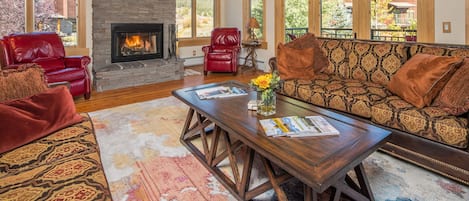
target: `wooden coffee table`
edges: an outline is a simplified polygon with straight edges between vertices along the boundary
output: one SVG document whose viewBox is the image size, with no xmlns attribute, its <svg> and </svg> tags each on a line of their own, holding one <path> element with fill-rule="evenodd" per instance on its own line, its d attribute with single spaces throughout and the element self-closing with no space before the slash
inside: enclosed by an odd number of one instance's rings
<svg viewBox="0 0 469 201">
<path fill-rule="evenodd" d="M 190 107 L 180 140 L 210 172 L 239 200 L 249 200 L 266 191 L 273 188 L 277 194 L 279 200 L 287 200 L 285 194 L 279 186 L 293 177 L 304 183 L 305 200 L 318 200 L 318 194 L 332 187 L 331 199 L 338 200 L 342 193 L 355 200 L 374 200 L 368 181 L 363 168 L 362 161 L 386 142 L 391 132 L 360 121 L 355 120 L 326 109 L 321 108 L 281 95 L 277 95 L 277 114 L 268 117 L 258 116 L 255 111 L 247 110 L 247 104 L 250 99 L 255 99 L 256 94 L 253 90 L 246 96 L 231 97 L 206 100 L 200 100 L 194 91 L 199 89 L 217 85 L 232 85 L 248 89 L 247 85 L 234 81 L 210 84 L 176 90 L 171 93 Z M 340 135 L 334 136 L 293 138 L 280 137 L 274 138 L 265 135 L 258 121 L 260 119 L 292 115 L 306 116 L 311 115 L 321 115 L 340 131 Z M 259 155 L 268 177 L 269 181 L 254 187 L 249 186 L 252 167 L 255 153 Z M 221 169 L 222 161 L 228 161 L 231 172 L 231 176 Z M 347 173 L 352 170 L 355 172 L 357 180 L 352 179 Z M 278 167 L 285 171 L 277 171 Z"/>
</svg>

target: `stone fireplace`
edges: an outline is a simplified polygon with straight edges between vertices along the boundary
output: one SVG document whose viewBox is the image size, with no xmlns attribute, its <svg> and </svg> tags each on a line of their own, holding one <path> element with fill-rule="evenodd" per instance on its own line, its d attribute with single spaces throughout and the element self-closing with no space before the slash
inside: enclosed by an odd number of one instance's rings
<svg viewBox="0 0 469 201">
<path fill-rule="evenodd" d="M 105 0 L 92 0 L 92 24 L 93 52 L 92 50 L 93 61 L 94 87 L 99 91 L 135 86 L 172 80 L 182 79 L 184 71 L 183 60 L 173 58 L 169 58 L 169 48 L 170 26 L 175 24 L 176 19 L 176 1 L 172 0 L 115 0 L 111 1 Z M 121 25 L 128 25 L 135 26 L 130 29 L 124 27 Z"/>
</svg>

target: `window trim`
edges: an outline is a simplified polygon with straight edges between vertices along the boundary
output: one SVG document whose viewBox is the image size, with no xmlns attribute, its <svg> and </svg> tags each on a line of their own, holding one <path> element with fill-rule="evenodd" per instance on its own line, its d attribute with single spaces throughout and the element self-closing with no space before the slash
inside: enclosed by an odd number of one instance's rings
<svg viewBox="0 0 469 201">
<path fill-rule="evenodd" d="M 86 7 L 86 3 L 85 1 L 81 1 L 77 0 L 79 1 L 75 1 L 77 5 L 77 45 L 75 46 L 69 46 L 65 47 L 66 50 L 75 48 L 82 49 L 87 49 L 86 46 L 86 14 L 87 10 Z M 34 28 L 34 0 L 26 0 L 25 3 L 25 32 L 31 32 L 35 31 Z"/>
<path fill-rule="evenodd" d="M 177 46 L 180 47 L 195 46 L 206 45 L 210 44 L 210 37 L 197 37 L 196 22 L 196 1 L 198 0 L 191 0 L 192 9 L 191 16 L 191 37 L 189 38 L 178 38 Z M 214 0 L 214 28 L 216 27 L 220 27 L 220 18 L 221 14 L 220 11 L 221 9 L 220 4 L 220 0 Z"/>
</svg>

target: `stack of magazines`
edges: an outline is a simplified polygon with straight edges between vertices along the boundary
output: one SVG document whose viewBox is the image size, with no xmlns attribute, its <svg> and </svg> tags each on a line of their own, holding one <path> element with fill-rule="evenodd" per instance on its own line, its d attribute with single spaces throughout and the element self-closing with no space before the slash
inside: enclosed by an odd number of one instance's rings
<svg viewBox="0 0 469 201">
<path fill-rule="evenodd" d="M 335 135 L 339 135 L 339 131 L 330 124 L 327 120 L 320 116 L 307 116 L 303 117 L 297 116 L 290 116 L 286 117 L 283 117 L 267 119 L 260 120 L 260 123 L 265 132 L 267 136 L 277 137 L 281 136 L 294 137 L 319 136 Z"/>
<path fill-rule="evenodd" d="M 220 98 L 237 96 L 246 95 L 247 95 L 247 92 L 243 89 L 237 87 L 221 86 L 215 86 L 213 87 L 205 88 L 197 90 L 195 92 L 199 98 L 203 100 L 206 99 Z"/>
</svg>

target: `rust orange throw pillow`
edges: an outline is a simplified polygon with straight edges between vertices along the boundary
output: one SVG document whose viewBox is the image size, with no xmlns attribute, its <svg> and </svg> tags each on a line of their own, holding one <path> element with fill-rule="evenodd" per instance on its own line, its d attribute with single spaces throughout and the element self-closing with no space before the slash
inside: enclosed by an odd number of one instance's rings
<svg viewBox="0 0 469 201">
<path fill-rule="evenodd" d="M 43 92 L 26 98 L 0 103 L 0 127 L 2 130 L 0 136 L 0 153 L 8 151 L 45 136 L 53 132 L 71 125 L 82 121 L 82 117 L 76 113 L 75 106 L 71 95 L 65 86 L 54 87 Z"/>
<path fill-rule="evenodd" d="M 451 77 L 463 61 L 463 57 L 436 56 L 427 54 L 417 54 L 410 58 L 396 73 L 391 79 L 388 85 L 389 90 L 411 104 L 419 108 L 423 108 L 425 106 L 430 106 L 433 100 Z"/>
<path fill-rule="evenodd" d="M 278 50 L 277 61 L 279 74 L 280 78 L 284 80 L 293 79 L 312 79 L 315 74 L 313 66 L 314 62 L 313 58 L 315 53 L 313 48 L 297 49 L 287 47 L 282 44 L 278 44 Z"/>
<path fill-rule="evenodd" d="M 465 58 L 463 63 L 461 66 L 454 74 L 441 91 L 435 100 L 434 105 L 441 108 L 447 112 L 451 114 L 456 116 L 461 115 L 469 111 L 469 59 Z"/>
<path fill-rule="evenodd" d="M 315 53 L 313 58 L 314 64 L 313 69 L 314 67 L 314 72 L 317 73 L 321 72 L 326 68 L 329 66 L 329 61 L 322 51 L 319 42 L 313 33 L 307 33 L 284 45 L 286 46 L 286 47 L 298 49 L 313 48 Z"/>
</svg>

